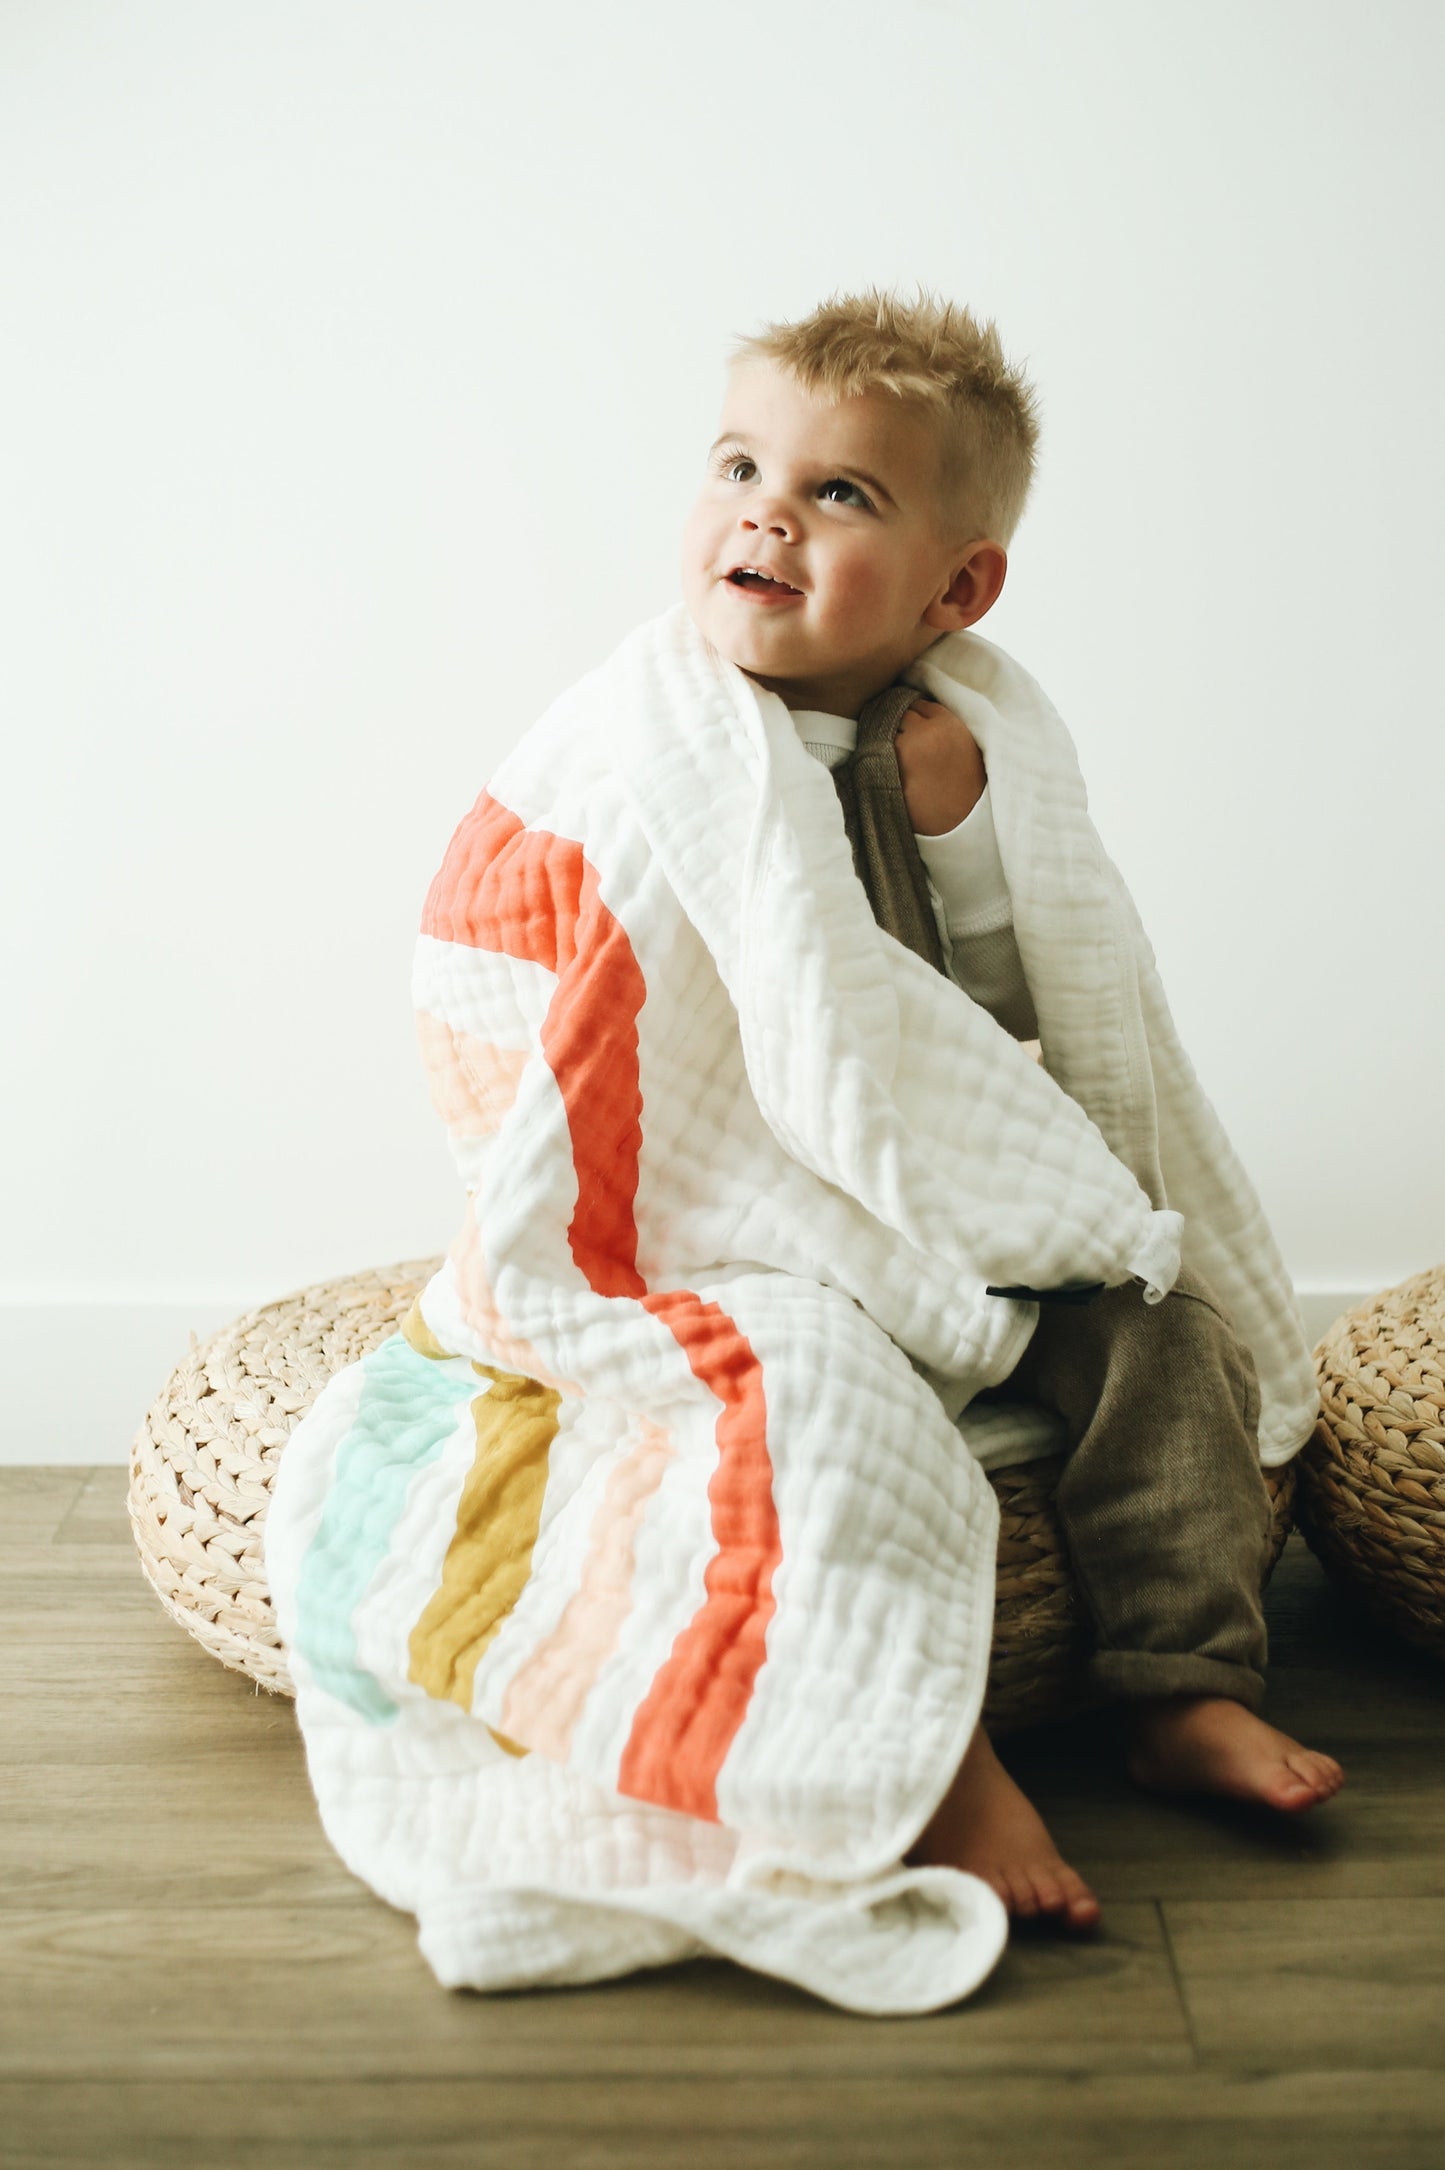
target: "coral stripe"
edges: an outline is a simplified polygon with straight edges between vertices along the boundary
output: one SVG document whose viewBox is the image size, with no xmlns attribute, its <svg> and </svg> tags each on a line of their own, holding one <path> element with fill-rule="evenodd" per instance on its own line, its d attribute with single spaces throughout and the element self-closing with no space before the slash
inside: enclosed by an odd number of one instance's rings
<svg viewBox="0 0 1445 2170">
<path fill-rule="evenodd" d="M 650 1293 L 637 1269 L 636 1199 L 642 1134 L 637 1019 L 647 988 L 626 931 L 605 904 L 596 872 L 576 841 L 525 828 L 513 812 L 484 791 L 456 831 L 426 898 L 422 931 L 438 939 L 527 959 L 557 973 L 558 984 L 541 1031 L 542 1051 L 555 1077 L 569 1126 L 578 1197 L 568 1235 L 573 1257 L 596 1293 L 636 1299 L 669 1327 L 696 1377 L 710 1388 L 721 1407 L 716 1427 L 718 1459 L 708 1490 L 716 1550 L 704 1574 L 705 1601 L 679 1634 L 636 1713 L 619 1771 L 619 1790 L 715 1821 L 717 1776 L 751 1698 L 774 1608 L 772 1579 L 781 1555 L 760 1361 L 727 1313 L 685 1290 Z M 482 1298 L 479 1246 L 463 1234 L 451 1252 L 476 1304 L 497 1317 L 490 1288 Z"/>
<path fill-rule="evenodd" d="M 708 1820 L 717 1820 L 716 1781 L 766 1655 L 766 1633 L 775 1609 L 772 1580 L 782 1555 L 767 1439 L 762 1367 L 743 1333 L 720 1307 L 684 1290 L 650 1295 L 645 1304 L 669 1326 L 696 1374 L 724 1404 L 717 1423 L 718 1461 L 708 1491 L 716 1549 L 704 1572 L 705 1601 L 676 1641 L 636 1714 L 616 1781 L 620 1792 L 671 1806 Z"/>
<path fill-rule="evenodd" d="M 455 834 L 425 902 L 423 934 L 536 962 L 558 975 L 558 985 L 542 1027 L 541 1048 L 561 1091 L 569 1123 L 578 1194 L 568 1238 L 574 1257 L 597 1293 L 640 1297 L 646 1290 L 636 1268 L 635 1200 L 641 1142 L 641 1105 L 636 1018 L 647 991 L 628 936 L 601 898 L 598 877 L 576 841 L 523 829 L 517 817 L 484 791 Z"/>
</svg>

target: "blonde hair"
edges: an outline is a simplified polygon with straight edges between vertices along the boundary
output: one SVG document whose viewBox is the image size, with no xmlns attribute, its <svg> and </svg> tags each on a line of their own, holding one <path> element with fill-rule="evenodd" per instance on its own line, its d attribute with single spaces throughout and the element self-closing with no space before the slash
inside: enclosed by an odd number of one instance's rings
<svg viewBox="0 0 1445 2170">
<path fill-rule="evenodd" d="M 729 363 L 748 358 L 765 359 L 785 369 L 805 391 L 836 401 L 880 387 L 935 418 L 939 446 L 938 501 L 945 524 L 961 523 L 960 542 L 987 537 L 1009 545 L 1032 487 L 1038 436 L 1037 395 L 1025 375 L 1006 360 L 993 319 L 981 324 L 966 307 L 936 299 L 921 287 L 914 303 L 871 287 L 858 294 L 833 295 L 800 321 L 766 323 L 760 331 L 737 339 L 728 354 Z"/>
</svg>

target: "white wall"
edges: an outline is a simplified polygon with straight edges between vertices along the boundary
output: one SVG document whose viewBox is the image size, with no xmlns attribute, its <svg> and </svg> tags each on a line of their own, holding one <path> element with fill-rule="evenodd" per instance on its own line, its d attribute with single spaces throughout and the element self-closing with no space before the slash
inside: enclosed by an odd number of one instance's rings
<svg viewBox="0 0 1445 2170">
<path fill-rule="evenodd" d="M 765 9 L 582 5 L 10 0 L 0 12 L 0 343 L 6 992 L 4 1268 L 14 1458 L 118 1456 L 185 1336 L 309 1279 L 446 1248 L 460 1197 L 414 1045 L 407 974 L 422 897 L 452 828 L 514 736 L 554 694 L 676 595 L 677 530 L 714 427 L 727 337 L 853 283 L 925 283 L 992 315 L 1042 391 L 1042 470 L 999 606 L 981 628 L 1039 675 L 1077 737 L 1097 823 L 1149 926 L 1186 1044 L 1262 1193 L 1298 1286 L 1315 1304 L 1403 1277 L 1444 1254 L 1441 693 L 1434 599 L 1442 583 L 1441 8 L 1328 0 L 795 0 Z"/>
</svg>

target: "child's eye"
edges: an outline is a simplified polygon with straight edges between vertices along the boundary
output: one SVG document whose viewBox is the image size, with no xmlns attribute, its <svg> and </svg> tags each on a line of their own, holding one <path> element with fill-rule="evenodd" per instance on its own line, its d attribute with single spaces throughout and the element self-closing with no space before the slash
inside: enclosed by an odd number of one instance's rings
<svg viewBox="0 0 1445 2170">
<path fill-rule="evenodd" d="M 862 504 L 871 506 L 871 501 L 860 487 L 841 475 L 827 479 L 820 487 L 824 491 L 830 491 L 837 485 L 853 493 Z M 735 454 L 724 454 L 720 471 L 724 479 L 733 480 L 738 467 L 751 467 L 755 464 L 747 456 Z"/>
<path fill-rule="evenodd" d="M 824 490 L 831 490 L 835 484 L 841 484 L 844 489 L 852 491 L 865 505 L 871 503 L 860 487 L 850 482 L 845 477 L 837 476 L 830 479 L 822 485 Z"/>
</svg>

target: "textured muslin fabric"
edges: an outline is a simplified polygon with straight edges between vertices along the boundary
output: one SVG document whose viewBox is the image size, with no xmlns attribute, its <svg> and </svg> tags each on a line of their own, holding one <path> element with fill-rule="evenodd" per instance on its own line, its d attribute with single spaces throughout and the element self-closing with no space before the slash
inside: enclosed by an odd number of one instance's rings
<svg viewBox="0 0 1445 2170">
<path fill-rule="evenodd" d="M 975 635 L 947 635 L 907 675 L 966 719 L 984 750 L 1020 954 L 1036 998 L 1042 1061 L 875 919 L 856 873 L 839 798 L 781 704 L 709 645 L 681 604 L 641 626 L 522 733 L 454 834 L 424 904 L 411 981 L 421 1050 L 466 1196 L 452 1248 L 395 1335 L 329 1380 L 288 1441 L 267 1519 L 266 1562 L 321 1821 L 345 1862 L 386 1899 L 417 1914 L 420 1946 L 443 1981 L 483 1988 L 583 1980 L 716 1950 L 861 2012 L 927 2011 L 969 1993 L 994 1966 L 1008 1931 L 1002 1903 L 980 1878 L 901 1865 L 951 1781 L 980 1713 L 989 1657 L 999 1508 L 958 1414 L 1023 1355 L 1039 1308 L 990 1288 L 1135 1281 L 1157 1306 L 1194 1247 L 1259 1365 L 1261 1456 L 1285 1460 L 1313 1428 L 1316 1383 L 1291 1289 L 1256 1198 L 1180 1048 L 1141 926 L 1089 820 L 1069 734 L 1029 675 Z"/>
<path fill-rule="evenodd" d="M 1259 1383 L 1254 1363 L 1200 1272 L 1184 1266 L 1164 1302 L 1149 1306 L 1134 1281 L 1099 1293 L 1083 1304 L 1042 1304 L 1030 1341 L 1008 1379 L 975 1398 L 960 1420 L 977 1431 L 983 1415 L 1031 1401 L 1060 1419 L 1067 1460 L 1054 1505 L 1095 1634 L 1088 1672 L 1101 1693 L 1124 1698 L 1192 1693 L 1228 1696 L 1257 1711 L 1264 1699 L 1267 1638 L 1261 1594 L 1273 1510 L 1258 1467 Z M 857 870 L 881 926 L 922 957 L 944 969 L 918 903 L 926 846 L 912 826 L 892 748 L 914 689 L 894 685 L 862 708 L 856 731 L 856 751 L 829 757 Z M 995 985 L 984 974 L 959 983 L 1018 1038 L 1034 1025 L 1005 903 L 997 931 L 1007 959 Z M 991 825 L 985 845 L 972 850 L 986 892 L 991 876 Z"/>
</svg>

